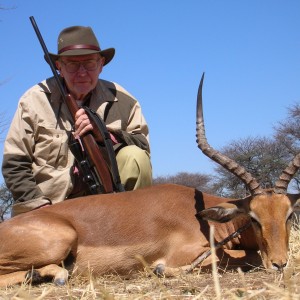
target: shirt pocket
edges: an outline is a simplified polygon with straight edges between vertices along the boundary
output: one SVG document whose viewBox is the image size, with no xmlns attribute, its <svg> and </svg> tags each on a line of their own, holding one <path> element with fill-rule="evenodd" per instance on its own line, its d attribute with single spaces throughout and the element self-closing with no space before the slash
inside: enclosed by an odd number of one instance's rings
<svg viewBox="0 0 300 300">
<path fill-rule="evenodd" d="M 41 166 L 46 165 L 56 169 L 60 169 L 65 168 L 68 164 L 68 136 L 65 130 L 55 129 L 40 127 L 36 140 L 34 155 L 36 164 Z"/>
</svg>

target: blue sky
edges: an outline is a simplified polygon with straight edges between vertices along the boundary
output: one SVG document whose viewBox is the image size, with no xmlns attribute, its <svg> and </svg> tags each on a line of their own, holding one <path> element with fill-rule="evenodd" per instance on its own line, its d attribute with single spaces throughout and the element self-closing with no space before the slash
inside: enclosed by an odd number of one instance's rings
<svg viewBox="0 0 300 300">
<path fill-rule="evenodd" d="M 102 49 L 116 47 L 116 57 L 104 69 L 100 77 L 119 83 L 139 100 L 150 129 L 153 171 L 154 176 L 173 175 L 180 171 L 191 172 L 212 173 L 214 165 L 197 147 L 195 135 L 196 95 L 202 71 L 206 73 L 203 94 L 207 138 L 210 144 L 218 149 L 234 140 L 251 136 L 271 136 L 275 123 L 287 117 L 287 108 L 300 101 L 300 0 L 153 0 L 149 1 L 139 0 L 82 1 L 2 0 L 0 6 L 13 9 L 0 10 L 1 53 L 0 90 L 1 111 L 10 123 L 20 97 L 28 88 L 51 75 L 50 69 L 43 59 L 43 53 L 28 17 L 34 16 L 50 52 L 57 52 L 56 42 L 59 32 L 66 27 L 76 25 L 91 26 L 98 37 Z M 3 144 L 0 144 L 0 163 L 2 156 Z"/>
</svg>

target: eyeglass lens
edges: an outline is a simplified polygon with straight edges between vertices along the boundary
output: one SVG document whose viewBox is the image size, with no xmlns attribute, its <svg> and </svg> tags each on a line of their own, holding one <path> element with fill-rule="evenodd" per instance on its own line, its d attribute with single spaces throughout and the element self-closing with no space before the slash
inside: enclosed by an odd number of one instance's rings
<svg viewBox="0 0 300 300">
<path fill-rule="evenodd" d="M 99 60 L 87 60 L 89 61 L 73 62 L 66 62 L 68 63 L 62 62 L 65 64 L 67 72 L 74 73 L 78 71 L 81 65 L 83 66 L 85 70 L 89 71 L 93 71 L 97 69 Z"/>
</svg>

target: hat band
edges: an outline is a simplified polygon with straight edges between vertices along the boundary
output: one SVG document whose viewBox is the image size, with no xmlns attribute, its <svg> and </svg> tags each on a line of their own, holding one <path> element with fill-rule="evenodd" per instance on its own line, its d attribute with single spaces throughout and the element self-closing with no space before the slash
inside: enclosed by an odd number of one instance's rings
<svg viewBox="0 0 300 300">
<path fill-rule="evenodd" d="M 83 44 L 81 45 L 73 45 L 67 46 L 63 48 L 58 51 L 58 54 L 62 54 L 60 53 L 70 50 L 86 49 L 100 51 L 100 48 L 96 46 L 92 45 L 87 45 Z"/>
</svg>

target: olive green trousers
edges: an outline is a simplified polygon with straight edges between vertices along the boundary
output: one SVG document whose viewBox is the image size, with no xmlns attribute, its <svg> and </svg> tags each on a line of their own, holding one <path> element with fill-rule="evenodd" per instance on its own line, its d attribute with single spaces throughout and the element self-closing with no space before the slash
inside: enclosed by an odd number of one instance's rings
<svg viewBox="0 0 300 300">
<path fill-rule="evenodd" d="M 126 146 L 119 150 L 116 156 L 117 163 L 119 171 L 120 178 L 123 185 L 126 191 L 133 190 L 147 186 L 152 185 L 152 167 L 149 153 L 134 145 L 129 145 L 131 146 Z"/>
</svg>

